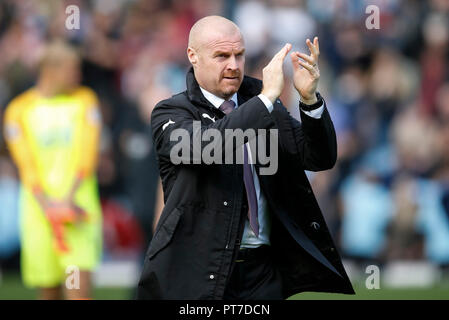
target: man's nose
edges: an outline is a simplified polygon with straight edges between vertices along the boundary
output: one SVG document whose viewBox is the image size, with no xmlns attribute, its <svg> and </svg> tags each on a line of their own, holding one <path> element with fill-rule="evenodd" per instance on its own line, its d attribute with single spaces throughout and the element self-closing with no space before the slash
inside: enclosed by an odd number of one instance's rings
<svg viewBox="0 0 449 320">
<path fill-rule="evenodd" d="M 227 68 L 231 70 L 235 70 L 238 69 L 237 59 L 236 59 L 235 55 L 231 55 L 229 59 Z"/>
</svg>

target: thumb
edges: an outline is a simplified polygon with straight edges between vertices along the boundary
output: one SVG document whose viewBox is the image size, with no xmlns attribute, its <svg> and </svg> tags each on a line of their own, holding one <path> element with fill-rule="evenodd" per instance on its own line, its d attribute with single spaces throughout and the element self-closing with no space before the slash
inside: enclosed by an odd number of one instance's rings
<svg viewBox="0 0 449 320">
<path fill-rule="evenodd" d="M 290 50 L 291 50 L 292 46 L 290 43 L 287 43 L 281 50 L 281 57 L 283 61 Z"/>
<path fill-rule="evenodd" d="M 294 52 L 293 51 L 290 55 L 293 67 L 295 71 L 300 68 L 300 65 L 298 61 L 298 57 L 296 53 Z"/>
<path fill-rule="evenodd" d="M 287 43 L 281 50 L 277 52 L 275 56 L 273 57 L 272 61 L 284 60 L 284 59 L 290 50 L 291 48 L 291 44 Z"/>
</svg>

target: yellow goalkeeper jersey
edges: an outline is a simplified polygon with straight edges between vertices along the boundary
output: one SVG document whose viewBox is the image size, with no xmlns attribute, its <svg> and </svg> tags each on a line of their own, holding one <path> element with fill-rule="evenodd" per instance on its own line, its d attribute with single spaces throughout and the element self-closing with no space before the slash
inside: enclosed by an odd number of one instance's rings
<svg viewBox="0 0 449 320">
<path fill-rule="evenodd" d="M 5 137 L 13 158 L 18 167 L 24 187 L 31 191 L 34 187 L 41 188 L 50 198 L 61 198 L 67 195 L 77 176 L 88 177 L 92 175 L 95 170 L 100 129 L 101 124 L 97 98 L 93 91 L 85 87 L 80 87 L 72 93 L 46 98 L 33 88 L 25 92 L 13 100 L 6 109 L 4 122 L 5 126 Z"/>
</svg>

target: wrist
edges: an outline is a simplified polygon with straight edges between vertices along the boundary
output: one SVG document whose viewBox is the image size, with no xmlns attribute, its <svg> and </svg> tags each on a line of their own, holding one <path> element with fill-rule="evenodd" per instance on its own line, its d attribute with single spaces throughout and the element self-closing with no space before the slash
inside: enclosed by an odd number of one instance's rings
<svg viewBox="0 0 449 320">
<path fill-rule="evenodd" d="M 313 105 L 317 103 L 318 101 L 317 95 L 315 93 L 310 97 L 306 97 L 300 96 L 300 100 L 303 104 L 308 105 Z"/>
<path fill-rule="evenodd" d="M 265 96 L 269 101 L 270 99 L 270 101 L 273 105 L 274 103 L 278 97 L 279 96 L 272 93 L 262 90 L 261 94 Z"/>
<path fill-rule="evenodd" d="M 319 92 L 316 92 L 315 97 L 315 101 L 314 103 L 310 103 L 313 100 L 308 100 L 309 103 L 306 103 L 302 100 L 304 99 L 300 99 L 300 105 L 299 103 L 300 108 L 304 111 L 311 111 L 317 109 L 323 105 L 324 103 L 324 101 L 322 97 Z"/>
<path fill-rule="evenodd" d="M 44 211 L 46 207 L 47 207 L 50 201 L 49 200 L 47 196 L 40 186 L 35 186 L 33 187 L 32 188 L 32 192 L 36 200 Z"/>
</svg>

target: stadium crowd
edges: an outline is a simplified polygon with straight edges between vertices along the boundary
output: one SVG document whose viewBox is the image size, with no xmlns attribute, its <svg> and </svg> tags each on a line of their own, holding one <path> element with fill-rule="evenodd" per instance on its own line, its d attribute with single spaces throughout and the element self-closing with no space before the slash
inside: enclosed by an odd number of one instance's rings
<svg viewBox="0 0 449 320">
<path fill-rule="evenodd" d="M 23 1 L 1 0 L 0 5 L 0 110 L 2 114 L 8 102 L 35 82 L 39 56 L 49 39 L 64 39 L 78 47 L 82 54 L 82 81 L 99 95 L 103 123 L 97 176 L 105 221 L 105 256 L 143 251 L 151 237 L 153 218 L 160 210 L 160 190 L 158 186 L 158 171 L 149 124 L 152 108 L 160 100 L 185 89 L 185 73 L 188 67 L 186 49 L 189 29 L 197 19 L 210 14 L 224 15 L 234 20 L 241 29 L 246 41 L 246 74 L 261 78 L 263 68 L 273 54 L 287 41 L 299 50 L 306 39 L 318 34 L 321 49 L 320 66 L 322 72 L 319 90 L 326 99 L 338 136 L 338 162 L 332 170 L 310 174 L 313 188 L 326 219 L 344 257 L 357 261 L 382 263 L 395 260 L 427 260 L 443 268 L 449 267 L 449 2 L 444 0 L 421 1 L 389 0 L 368 1 L 322 0 L 190 0 L 94 0 L 90 1 L 28 0 Z M 19 249 L 18 224 L 18 177 L 0 132 L 0 259 L 4 267 L 16 257 Z M 291 83 L 287 83 L 281 98 L 293 116 L 298 117 L 298 99 Z M 70 31 L 65 27 L 66 7 L 74 4 L 80 8 L 80 29 Z M 369 15 L 365 10 L 372 3 L 380 8 L 380 29 L 367 29 L 365 22 Z M 287 74 L 291 71 L 285 63 Z"/>
</svg>

